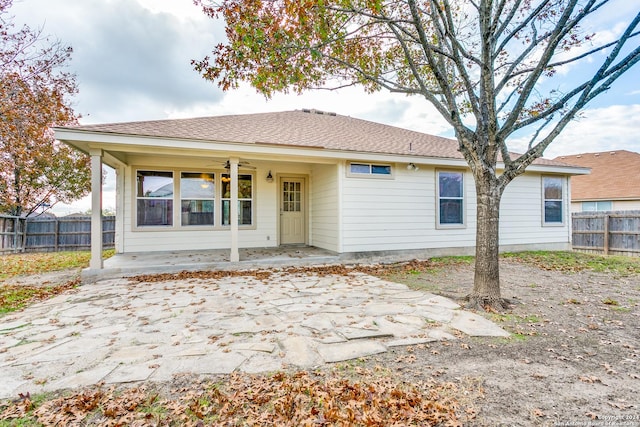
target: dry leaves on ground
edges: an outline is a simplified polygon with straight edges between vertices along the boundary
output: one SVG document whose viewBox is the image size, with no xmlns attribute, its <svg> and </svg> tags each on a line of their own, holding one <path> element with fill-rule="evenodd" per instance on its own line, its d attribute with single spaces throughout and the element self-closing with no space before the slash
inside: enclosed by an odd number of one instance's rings
<svg viewBox="0 0 640 427">
<path fill-rule="evenodd" d="M 220 381 L 193 380 L 161 397 L 157 391 L 139 387 L 119 391 L 113 387 L 106 389 L 100 387 L 47 401 L 36 408 L 28 395 L 9 404 L 0 415 L 1 420 L 20 419 L 29 415 L 45 426 L 60 425 L 170 425 L 199 426 L 203 425 L 310 426 L 346 425 L 355 426 L 434 425 L 458 426 L 474 417 L 475 411 L 461 408 L 455 396 L 462 391 L 454 383 L 420 382 L 409 384 L 400 382 L 383 370 L 368 370 L 357 368 L 358 374 L 352 379 L 345 378 L 344 372 L 315 372 L 277 373 L 271 376 L 234 373 Z"/>
<path fill-rule="evenodd" d="M 279 269 L 275 268 L 259 270 L 223 270 L 201 271 L 182 271 L 175 273 L 166 273 L 139 275 L 127 278 L 132 282 L 143 283 L 197 279 L 220 279 L 228 277 L 253 277 L 259 280 L 268 280 L 272 274 L 279 272 L 289 275 L 316 275 L 322 277 L 330 275 L 337 275 L 342 276 L 357 273 L 362 273 L 374 276 L 384 277 L 394 272 L 427 271 L 457 263 L 463 263 L 463 261 L 450 260 L 441 262 L 436 260 L 413 260 L 394 264 L 350 265 L 337 264 L 333 265 L 290 267 Z"/>
</svg>

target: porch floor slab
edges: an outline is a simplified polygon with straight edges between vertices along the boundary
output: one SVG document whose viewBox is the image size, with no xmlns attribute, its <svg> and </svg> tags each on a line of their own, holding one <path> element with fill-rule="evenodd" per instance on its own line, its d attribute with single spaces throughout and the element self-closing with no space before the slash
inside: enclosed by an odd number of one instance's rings
<svg viewBox="0 0 640 427">
<path fill-rule="evenodd" d="M 340 258 L 338 254 L 319 248 L 308 246 L 284 246 L 269 248 L 248 248 L 239 250 L 240 262 L 230 262 L 230 253 L 228 249 L 219 250 L 149 252 L 116 254 L 104 261 L 104 268 L 100 270 L 83 270 L 83 280 L 88 282 L 102 279 L 141 274 L 166 273 L 182 271 L 211 270 L 230 270 L 311 265 L 328 264 L 334 264 L 340 262 Z"/>
</svg>

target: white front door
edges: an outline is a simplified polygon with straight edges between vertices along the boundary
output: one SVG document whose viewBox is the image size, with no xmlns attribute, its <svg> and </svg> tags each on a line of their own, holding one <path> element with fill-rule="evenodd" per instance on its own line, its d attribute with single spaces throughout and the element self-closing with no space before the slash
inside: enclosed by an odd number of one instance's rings
<svg viewBox="0 0 640 427">
<path fill-rule="evenodd" d="M 305 182 L 304 178 L 282 178 L 280 181 L 280 208 L 281 212 L 280 231 L 280 244 L 305 244 L 305 196 L 304 192 L 305 186 Z"/>
</svg>

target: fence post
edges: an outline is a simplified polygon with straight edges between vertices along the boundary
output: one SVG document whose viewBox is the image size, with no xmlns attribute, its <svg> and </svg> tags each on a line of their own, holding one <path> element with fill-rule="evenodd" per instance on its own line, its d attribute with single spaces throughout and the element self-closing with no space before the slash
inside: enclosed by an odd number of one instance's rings
<svg viewBox="0 0 640 427">
<path fill-rule="evenodd" d="M 608 255 L 609 249 L 609 215 L 605 215 L 604 218 L 604 255 Z"/>
<path fill-rule="evenodd" d="M 18 233 L 19 221 L 19 217 L 13 217 L 14 235 L 14 240 L 13 244 L 14 248 L 14 253 L 18 253 Z"/>
<path fill-rule="evenodd" d="M 54 227 L 54 251 L 58 252 L 59 242 L 59 228 L 60 220 L 59 218 L 55 218 Z"/>
</svg>

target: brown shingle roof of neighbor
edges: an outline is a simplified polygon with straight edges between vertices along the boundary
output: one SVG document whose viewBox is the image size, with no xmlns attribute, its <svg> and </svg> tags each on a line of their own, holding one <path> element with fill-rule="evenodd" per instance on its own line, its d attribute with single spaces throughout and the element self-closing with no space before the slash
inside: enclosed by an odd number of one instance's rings
<svg viewBox="0 0 640 427">
<path fill-rule="evenodd" d="M 561 156 L 554 159 L 573 165 L 591 168 L 591 174 L 573 177 L 571 181 L 571 190 L 572 200 L 603 200 L 626 199 L 640 199 L 640 153 L 623 150 L 594 153 L 586 153 L 567 156 Z"/>
<path fill-rule="evenodd" d="M 300 110 L 279 112 L 149 121 L 88 125 L 67 128 L 87 131 L 152 137 L 220 142 L 267 144 L 349 151 L 463 159 L 456 140 L 417 132 L 392 126 L 316 110 Z M 535 164 L 566 165 L 546 159 L 538 159 Z"/>
</svg>

